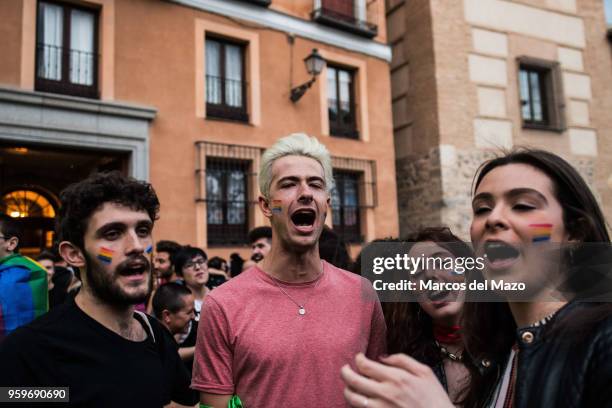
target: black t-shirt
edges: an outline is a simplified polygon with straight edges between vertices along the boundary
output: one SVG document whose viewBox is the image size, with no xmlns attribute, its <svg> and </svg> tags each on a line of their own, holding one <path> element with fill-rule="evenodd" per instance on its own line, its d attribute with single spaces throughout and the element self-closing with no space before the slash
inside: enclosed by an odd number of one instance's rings
<svg viewBox="0 0 612 408">
<path fill-rule="evenodd" d="M 172 400 L 183 405 L 194 405 L 198 400 L 197 393 L 189 389 L 189 376 L 177 352 L 173 338 L 155 319 L 149 318 L 153 336 L 145 322 L 135 315 L 149 335 L 144 342 L 130 341 L 103 326 L 80 309 L 73 299 L 58 306 L 45 315 L 16 330 L 0 344 L 0 386 L 57 387 L 69 387 L 70 404 L 62 404 L 57 406 L 86 407 L 162 407 Z"/>
<path fill-rule="evenodd" d="M 185 348 L 192 347 L 196 345 L 198 326 L 198 322 L 194 320 L 191 323 L 190 331 L 189 331 L 188 335 L 183 342 L 179 344 L 179 348 Z M 183 360 L 184 364 L 190 375 L 192 374 L 194 360 L 192 356 L 192 358 L 185 360 Z"/>
<path fill-rule="evenodd" d="M 206 284 L 207 287 L 212 290 L 213 289 L 221 285 L 227 281 L 227 279 L 222 275 L 218 274 L 210 273 L 209 278 Z"/>
</svg>

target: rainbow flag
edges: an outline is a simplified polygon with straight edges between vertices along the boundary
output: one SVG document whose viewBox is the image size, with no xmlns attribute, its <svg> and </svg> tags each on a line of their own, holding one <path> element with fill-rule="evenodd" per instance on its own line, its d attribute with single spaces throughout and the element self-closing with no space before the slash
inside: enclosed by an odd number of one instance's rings
<svg viewBox="0 0 612 408">
<path fill-rule="evenodd" d="M 19 254 L 12 254 L 0 260 L 0 341 L 7 335 L 18 327 L 30 322 L 48 311 L 48 299 L 47 276 L 46 270 L 37 262 Z"/>
<path fill-rule="evenodd" d="M 98 259 L 105 263 L 109 264 L 112 262 L 112 258 L 114 253 L 114 251 L 110 249 L 104 247 L 100 247 L 99 252 L 97 256 Z"/>
<path fill-rule="evenodd" d="M 549 241 L 552 231 L 553 224 L 530 224 L 529 226 L 532 232 L 532 242 L 540 242 Z"/>
</svg>

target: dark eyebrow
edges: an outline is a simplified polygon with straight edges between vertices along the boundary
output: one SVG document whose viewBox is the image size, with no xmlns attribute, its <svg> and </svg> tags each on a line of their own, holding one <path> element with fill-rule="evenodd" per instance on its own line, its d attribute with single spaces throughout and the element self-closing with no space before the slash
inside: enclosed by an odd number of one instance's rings
<svg viewBox="0 0 612 408">
<path fill-rule="evenodd" d="M 483 192 L 484 193 L 480 193 L 473 197 L 472 202 L 476 201 L 477 200 L 491 200 L 493 199 L 493 195 L 489 193 Z"/>
<path fill-rule="evenodd" d="M 105 224 L 101 226 L 101 227 L 97 229 L 95 234 L 97 237 L 101 237 L 105 233 L 110 230 L 115 229 L 121 230 L 122 231 L 126 229 L 126 225 L 124 223 L 120 222 L 110 222 L 112 223 Z"/>
<path fill-rule="evenodd" d="M 545 196 L 538 191 L 534 189 L 528 188 L 516 188 L 518 189 L 513 189 L 506 193 L 506 196 L 511 198 L 522 195 L 534 195 L 538 197 L 538 198 L 546 203 L 548 202 Z"/>
<path fill-rule="evenodd" d="M 147 226 L 148 227 L 152 228 L 153 226 L 153 222 L 150 220 L 142 220 L 137 223 L 137 227 Z"/>
<path fill-rule="evenodd" d="M 103 236 L 106 232 L 113 229 L 117 229 L 123 231 L 127 228 L 126 224 L 122 222 L 111 222 L 100 227 L 96 232 L 96 236 L 99 237 Z M 153 221 L 146 219 L 148 220 L 141 220 L 136 223 L 136 228 L 142 227 L 144 226 L 148 227 L 152 229 L 153 225 Z"/>
<path fill-rule="evenodd" d="M 513 198 L 518 196 L 527 194 L 530 195 L 534 195 L 538 197 L 538 198 L 548 204 L 548 202 L 545 196 L 538 191 L 534 189 L 528 188 L 517 188 L 509 191 L 504 194 L 507 198 Z M 478 194 L 473 198 L 472 202 L 479 200 L 492 200 L 494 196 L 490 193 L 484 192 Z"/>
</svg>

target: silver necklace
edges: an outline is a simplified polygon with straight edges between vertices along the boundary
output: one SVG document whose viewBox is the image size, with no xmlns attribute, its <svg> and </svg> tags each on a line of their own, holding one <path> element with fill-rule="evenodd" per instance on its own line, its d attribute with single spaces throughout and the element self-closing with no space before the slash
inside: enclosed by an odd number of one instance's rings
<svg viewBox="0 0 612 408">
<path fill-rule="evenodd" d="M 448 358 L 453 361 L 458 362 L 463 362 L 463 352 L 459 353 L 453 353 L 449 352 L 447 348 L 443 346 L 436 340 L 435 342 L 439 349 L 439 350 L 443 356 Z"/>
<path fill-rule="evenodd" d="M 282 288 L 276 281 L 276 279 L 272 278 L 273 283 L 278 287 L 280 291 L 294 303 L 298 308 L 298 315 L 303 316 L 306 314 L 305 303 L 299 303 Z M 315 285 L 313 288 L 313 292 L 315 290 L 320 282 L 323 278 L 323 272 L 321 272 Z M 309 299 L 307 300 L 310 300 L 310 296 Z"/>
</svg>

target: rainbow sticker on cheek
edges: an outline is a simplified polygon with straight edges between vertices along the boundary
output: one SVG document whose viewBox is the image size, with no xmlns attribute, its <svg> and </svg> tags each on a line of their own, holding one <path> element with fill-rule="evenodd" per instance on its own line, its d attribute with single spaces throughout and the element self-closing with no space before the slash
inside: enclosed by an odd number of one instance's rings
<svg viewBox="0 0 612 408">
<path fill-rule="evenodd" d="M 273 200 L 272 205 L 272 212 L 275 213 L 281 213 L 282 211 L 282 204 L 281 200 Z"/>
<path fill-rule="evenodd" d="M 104 247 L 100 247 L 99 252 L 97 256 L 98 259 L 104 263 L 109 264 L 112 262 L 112 259 L 114 252 L 113 250 Z"/>
<path fill-rule="evenodd" d="M 145 251 L 147 254 L 151 254 L 153 251 L 153 247 L 154 246 L 150 245 L 145 249 Z"/>
<path fill-rule="evenodd" d="M 553 224 L 530 224 L 529 226 L 532 232 L 532 241 L 533 243 L 550 241 L 552 230 Z"/>
</svg>

